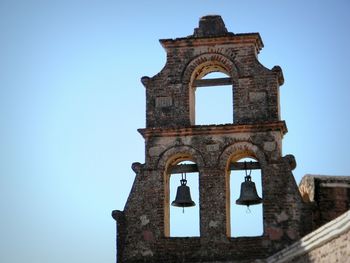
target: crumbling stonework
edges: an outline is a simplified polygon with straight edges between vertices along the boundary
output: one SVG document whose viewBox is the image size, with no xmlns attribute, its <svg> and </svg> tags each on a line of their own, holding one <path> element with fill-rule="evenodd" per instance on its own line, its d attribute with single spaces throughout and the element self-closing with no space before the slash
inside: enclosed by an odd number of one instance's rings
<svg viewBox="0 0 350 263">
<path fill-rule="evenodd" d="M 138 130 L 145 139 L 145 163 L 135 163 L 131 166 L 136 175 L 128 200 L 123 211 L 113 211 L 113 216 L 117 222 L 117 262 L 250 262 L 262 260 L 291 244 L 312 230 L 312 204 L 302 199 L 292 173 L 297 163 L 292 155 L 282 156 L 282 139 L 287 130 L 285 122 L 280 119 L 279 98 L 279 88 L 284 82 L 281 68 L 277 66 L 271 69 L 265 68 L 258 60 L 257 56 L 263 46 L 259 33 L 235 34 L 228 32 L 220 16 L 206 16 L 201 19 L 193 35 L 183 38 L 159 40 L 167 53 L 166 66 L 156 76 L 140 78 L 146 90 L 146 128 Z M 230 232 L 230 164 L 246 157 L 254 158 L 259 164 L 262 176 L 263 220 L 264 232 L 262 236 L 232 238 Z M 200 193 L 200 237 L 189 237 L 177 238 L 169 236 L 169 187 L 170 175 L 173 167 L 185 160 L 193 161 L 198 166 Z M 233 122 L 228 124 L 214 125 L 196 125 L 195 114 L 195 92 L 197 88 L 208 85 L 217 85 L 228 82 L 232 87 L 233 101 L 232 113 Z M 226 74 L 227 78 L 206 81 L 203 77 L 212 72 L 220 72 Z"/>
<path fill-rule="evenodd" d="M 315 229 L 336 218 L 346 211 L 350 209 L 350 176 L 332 176 L 310 175 L 305 175 L 299 185 L 300 191 L 304 200 L 313 204 L 312 215 L 312 229 Z"/>
</svg>

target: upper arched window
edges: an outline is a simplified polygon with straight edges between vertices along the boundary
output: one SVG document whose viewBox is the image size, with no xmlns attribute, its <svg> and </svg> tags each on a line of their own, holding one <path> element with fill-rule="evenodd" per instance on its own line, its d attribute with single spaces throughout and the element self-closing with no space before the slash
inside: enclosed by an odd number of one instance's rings
<svg viewBox="0 0 350 263">
<path fill-rule="evenodd" d="M 208 82 L 195 82 L 200 84 L 205 83 L 209 86 L 202 86 L 194 87 L 195 91 L 195 96 L 194 100 L 195 106 L 195 124 L 197 125 L 220 124 L 233 123 L 233 89 L 232 84 L 227 84 L 228 80 L 228 76 L 226 74 L 219 72 L 214 72 L 206 75 L 201 79 Z"/>
<path fill-rule="evenodd" d="M 192 125 L 210 125 L 234 123 L 234 109 L 233 111 L 234 94 L 232 73 L 230 67 L 221 61 L 226 59 L 222 57 L 217 61 L 213 58 L 202 63 L 195 67 L 191 74 L 189 99 L 190 113 L 190 121 Z"/>
</svg>

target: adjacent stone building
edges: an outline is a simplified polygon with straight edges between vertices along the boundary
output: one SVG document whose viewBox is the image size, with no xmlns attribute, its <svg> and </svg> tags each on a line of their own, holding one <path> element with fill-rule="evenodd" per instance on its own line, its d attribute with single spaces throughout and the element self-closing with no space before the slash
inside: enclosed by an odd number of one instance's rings
<svg viewBox="0 0 350 263">
<path fill-rule="evenodd" d="M 146 90 L 146 128 L 138 129 L 145 140 L 145 163 L 133 163 L 132 168 L 136 175 L 128 200 L 123 211 L 114 210 L 112 216 L 117 222 L 117 262 L 263 262 L 273 255 L 297 241 L 318 227 L 335 218 L 349 209 L 349 177 L 339 178 L 309 176 L 304 178 L 299 190 L 292 173 L 297 163 L 292 155 L 282 156 L 282 139 L 287 130 L 286 123 L 280 118 L 279 90 L 284 81 L 282 70 L 278 65 L 269 70 L 258 61 L 258 54 L 264 46 L 259 33 L 249 33 L 239 34 L 228 32 L 220 16 L 205 16 L 200 19 L 198 28 L 194 28 L 194 34 L 183 38 L 159 40 L 167 53 L 166 66 L 154 77 L 142 77 L 141 80 Z M 263 236 L 231 238 L 230 229 L 230 208 L 233 200 L 230 200 L 230 171 L 240 166 L 239 160 L 248 157 L 257 160 L 250 166 L 261 169 L 263 213 Z M 199 176 L 200 237 L 171 237 L 169 233 L 169 183 L 171 174 L 189 168 L 197 170 Z M 196 90 L 206 86 L 216 86 L 221 84 L 231 85 L 233 100 L 232 111 L 232 123 L 209 125 L 196 125 L 195 112 Z M 225 78 L 208 79 L 204 77 L 213 71 L 225 74 Z M 184 160 L 196 163 L 190 167 L 177 165 Z"/>
</svg>

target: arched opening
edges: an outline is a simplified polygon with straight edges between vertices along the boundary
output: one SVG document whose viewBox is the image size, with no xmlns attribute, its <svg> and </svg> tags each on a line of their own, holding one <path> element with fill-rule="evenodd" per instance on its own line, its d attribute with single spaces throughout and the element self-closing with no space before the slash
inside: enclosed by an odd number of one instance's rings
<svg viewBox="0 0 350 263">
<path fill-rule="evenodd" d="M 229 220 L 230 224 L 229 229 L 229 236 L 233 237 L 250 236 L 259 236 L 263 235 L 263 207 L 262 203 L 248 206 L 236 204 L 236 200 L 241 197 L 241 185 L 245 180 L 246 175 L 251 175 L 251 181 L 255 183 L 256 190 L 259 197 L 262 197 L 262 176 L 261 169 L 255 169 L 257 168 L 250 169 L 252 163 L 256 165 L 256 160 L 253 158 L 247 157 L 249 158 L 242 158 L 233 161 L 244 164 L 248 169 L 238 170 L 234 170 L 230 171 L 228 176 L 229 182 L 230 201 L 228 203 L 228 212 L 230 216 Z"/>
<path fill-rule="evenodd" d="M 233 123 L 233 93 L 232 84 L 230 85 L 224 84 L 225 83 L 224 79 L 227 79 L 228 75 L 220 72 L 215 72 L 205 75 L 201 80 L 210 80 L 206 83 L 210 86 L 201 87 L 197 87 L 195 93 L 195 124 L 197 125 L 220 124 Z M 224 83 L 222 85 L 218 85 L 218 83 Z M 203 82 L 199 82 L 200 85 Z M 211 83 L 216 85 L 210 85 Z"/>
<path fill-rule="evenodd" d="M 200 236 L 199 204 L 199 176 L 198 172 L 183 172 L 177 171 L 172 174 L 171 169 L 168 172 L 168 191 L 166 191 L 166 214 L 167 218 L 166 222 L 165 235 L 171 237 L 187 237 Z M 187 182 L 186 187 L 187 185 L 190 189 L 191 200 L 195 203 L 195 206 L 187 207 L 183 207 L 173 206 L 172 203 L 176 198 L 178 188 L 181 184 L 179 180 L 186 179 Z M 182 165 L 195 165 L 194 161 L 186 160 L 172 165 L 172 167 L 176 166 L 179 167 Z"/>
<path fill-rule="evenodd" d="M 223 55 L 215 53 L 216 54 L 205 54 L 198 57 L 190 63 L 185 72 L 184 77 L 184 81 L 189 84 L 189 99 L 190 121 L 191 125 L 201 125 L 220 124 L 233 123 L 234 119 L 233 103 L 234 101 L 234 86 L 238 77 L 237 70 L 233 62 L 228 59 Z"/>
</svg>

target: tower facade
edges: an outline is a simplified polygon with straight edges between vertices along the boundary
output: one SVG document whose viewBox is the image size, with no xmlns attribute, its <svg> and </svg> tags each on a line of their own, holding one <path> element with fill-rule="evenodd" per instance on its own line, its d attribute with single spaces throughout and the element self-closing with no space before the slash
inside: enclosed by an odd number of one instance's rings
<svg viewBox="0 0 350 263">
<path fill-rule="evenodd" d="M 220 16 L 205 16 L 200 19 L 198 28 L 194 29 L 193 35 L 182 38 L 159 40 L 167 53 L 166 66 L 154 77 L 142 77 L 141 80 L 146 90 L 146 128 L 138 129 L 145 140 L 145 163 L 133 163 L 132 168 L 136 175 L 128 200 L 123 211 L 113 211 L 113 216 L 117 222 L 117 262 L 251 262 L 255 260 L 264 259 L 292 243 L 311 230 L 311 226 L 306 219 L 311 217 L 309 205 L 302 200 L 292 173 L 297 163 L 292 155 L 282 156 L 282 139 L 287 130 L 285 122 L 280 118 L 279 90 L 284 81 L 281 68 L 277 65 L 271 69 L 264 67 L 258 60 L 258 54 L 264 45 L 258 33 L 235 34 L 228 32 Z M 254 237 L 231 237 L 230 210 L 234 200 L 230 200 L 230 174 L 233 165 L 243 158 L 251 158 L 256 160 L 255 166 L 261 169 L 263 220 L 263 235 Z M 200 237 L 170 237 L 169 184 L 171 173 L 190 168 L 199 172 L 199 191 Z M 196 125 L 195 112 L 196 90 L 206 86 L 215 86 L 224 84 L 232 86 L 232 123 L 209 125 Z M 226 74 L 225 78 L 208 79 L 204 76 L 214 72 Z M 184 160 L 196 163 L 190 167 L 177 165 Z"/>
</svg>

